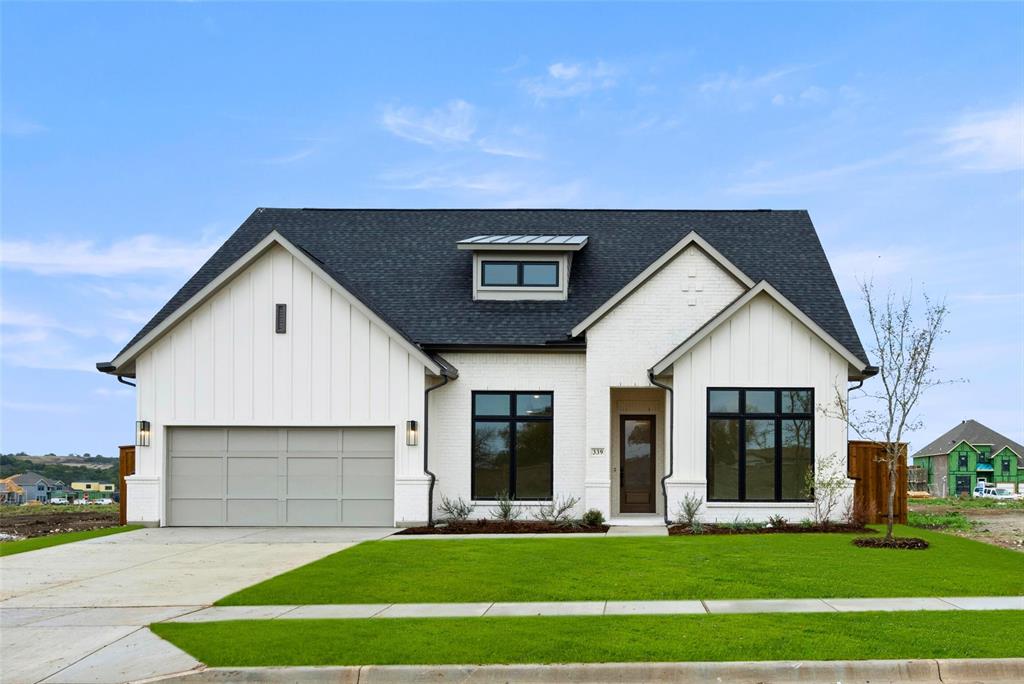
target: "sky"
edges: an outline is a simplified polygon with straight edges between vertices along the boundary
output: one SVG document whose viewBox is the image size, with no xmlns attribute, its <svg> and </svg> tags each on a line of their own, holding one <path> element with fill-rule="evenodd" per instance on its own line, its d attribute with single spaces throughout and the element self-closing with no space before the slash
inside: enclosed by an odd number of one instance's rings
<svg viewBox="0 0 1024 684">
<path fill-rule="evenodd" d="M 967 381 L 933 388 L 921 402 L 922 429 L 909 437 L 913 451 L 968 417 L 1024 442 L 1024 4 L 633 4 L 23 3 L 3 2 L 2 11 L 0 274 L 0 452 L 116 454 L 116 445 L 133 442 L 134 390 L 95 370 L 96 361 L 108 361 L 255 207 L 489 207 L 809 209 L 866 347 L 871 345 L 856 282 L 873 277 L 876 286 L 947 300 L 949 333 L 937 349 L 937 377 Z"/>
</svg>

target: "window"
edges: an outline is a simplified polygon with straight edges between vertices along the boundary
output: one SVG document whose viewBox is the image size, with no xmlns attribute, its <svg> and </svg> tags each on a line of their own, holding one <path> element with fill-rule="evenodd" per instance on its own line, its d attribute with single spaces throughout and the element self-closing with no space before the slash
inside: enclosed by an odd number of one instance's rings
<svg viewBox="0 0 1024 684">
<path fill-rule="evenodd" d="M 708 390 L 708 501 L 806 501 L 814 499 L 806 493 L 806 478 L 813 470 L 813 389 L 719 389 Z"/>
<path fill-rule="evenodd" d="M 962 471 L 967 471 L 969 467 L 968 454 L 965 452 L 958 452 L 958 461 L 957 470 Z"/>
<path fill-rule="evenodd" d="M 512 287 L 559 287 L 559 281 L 558 262 L 526 261 L 482 261 L 481 266 L 481 286 Z"/>
<path fill-rule="evenodd" d="M 1001 470 L 1003 475 L 1009 475 L 1011 469 L 1010 458 L 1004 457 L 1001 462 Z"/>
<path fill-rule="evenodd" d="M 473 500 L 491 500 L 506 491 L 511 498 L 522 500 L 550 500 L 552 496 L 553 468 L 553 394 L 549 392 L 481 392 L 473 392 L 472 455 L 471 491 Z"/>
</svg>

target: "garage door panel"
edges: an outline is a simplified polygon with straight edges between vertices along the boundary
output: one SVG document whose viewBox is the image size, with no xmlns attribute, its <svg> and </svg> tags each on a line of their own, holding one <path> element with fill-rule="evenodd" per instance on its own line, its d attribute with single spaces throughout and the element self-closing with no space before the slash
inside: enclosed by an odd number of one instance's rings
<svg viewBox="0 0 1024 684">
<path fill-rule="evenodd" d="M 225 524 L 223 517 L 223 500 L 219 499 L 176 499 L 168 502 L 168 520 L 174 524 L 186 526 L 219 525 Z"/>
<path fill-rule="evenodd" d="M 342 450 L 346 452 L 383 452 L 386 457 L 391 457 L 394 449 L 393 429 L 369 428 L 355 429 L 351 428 L 343 430 L 342 438 Z"/>
<path fill-rule="evenodd" d="M 228 450 L 235 452 L 278 452 L 281 446 L 280 441 L 280 428 L 235 428 L 228 430 Z"/>
<path fill-rule="evenodd" d="M 275 526 L 279 524 L 279 502 L 276 497 L 272 499 L 231 499 L 227 501 L 227 524 L 248 525 Z"/>
<path fill-rule="evenodd" d="M 229 499 L 240 498 L 266 498 L 277 499 L 279 495 L 279 457 L 275 454 L 270 456 L 260 457 L 247 457 L 229 456 L 227 465 L 228 479 L 227 495 Z"/>
<path fill-rule="evenodd" d="M 341 447 L 341 431 L 337 429 L 309 428 L 293 428 L 287 430 L 287 449 L 289 453 L 304 452 L 338 452 Z"/>
<path fill-rule="evenodd" d="M 389 428 L 170 428 L 168 442 L 166 521 L 171 525 L 337 525 L 388 526 L 393 525 L 394 465 L 394 431 Z"/>
<path fill-rule="evenodd" d="M 343 461 L 342 490 L 342 498 L 375 499 L 385 499 L 389 500 L 393 499 L 394 483 L 393 461 L 382 459 L 350 458 L 346 455 Z"/>
<path fill-rule="evenodd" d="M 393 502 L 389 500 L 346 500 L 342 500 L 342 524 L 349 526 L 381 526 L 381 520 L 390 520 L 393 516 Z"/>
<path fill-rule="evenodd" d="M 169 442 L 169 449 L 175 452 L 193 452 L 197 451 L 214 452 L 222 452 L 226 447 L 226 430 L 222 428 L 191 428 L 187 430 L 172 430 Z"/>
<path fill-rule="evenodd" d="M 332 458 L 303 457 L 291 456 L 287 457 L 287 493 L 288 497 L 332 498 L 337 499 L 339 495 L 338 476 L 338 457 L 335 453 Z"/>
<path fill-rule="evenodd" d="M 287 525 L 317 525 L 340 524 L 339 513 L 339 503 L 336 497 L 331 499 L 288 499 L 287 504 Z"/>
</svg>

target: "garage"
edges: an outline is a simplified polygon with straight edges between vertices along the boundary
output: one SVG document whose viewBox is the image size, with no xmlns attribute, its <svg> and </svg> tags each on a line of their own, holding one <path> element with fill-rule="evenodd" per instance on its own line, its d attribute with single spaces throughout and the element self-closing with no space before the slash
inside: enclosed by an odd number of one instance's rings
<svg viewBox="0 0 1024 684">
<path fill-rule="evenodd" d="M 394 428 L 364 427 L 341 428 L 333 427 L 168 427 L 166 519 L 170 526 L 392 526 L 394 522 Z"/>
</svg>

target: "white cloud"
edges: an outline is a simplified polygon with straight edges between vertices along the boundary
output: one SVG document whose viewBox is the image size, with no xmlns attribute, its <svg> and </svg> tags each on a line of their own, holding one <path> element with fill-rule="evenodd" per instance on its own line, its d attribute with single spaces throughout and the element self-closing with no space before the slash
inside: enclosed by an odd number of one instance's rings
<svg viewBox="0 0 1024 684">
<path fill-rule="evenodd" d="M 1024 104 L 1018 104 L 1005 109 L 968 115 L 943 130 L 938 141 L 945 146 L 945 153 L 948 158 L 953 159 L 963 170 L 993 172 L 1014 171 L 1024 169 Z"/>
<path fill-rule="evenodd" d="M 526 174 L 501 171 L 484 171 L 466 170 L 451 166 L 439 168 L 400 170 L 382 176 L 382 180 L 391 188 L 395 189 L 437 192 L 447 192 L 468 205 L 499 207 L 545 207 L 566 206 L 578 202 L 583 190 L 583 181 L 548 182 Z"/>
<path fill-rule="evenodd" d="M 805 88 L 801 93 L 799 98 L 803 101 L 818 104 L 824 103 L 828 98 L 828 92 L 823 88 L 816 86 L 812 86 Z"/>
<path fill-rule="evenodd" d="M 291 153 L 273 157 L 262 160 L 262 163 L 270 165 L 287 165 L 292 164 L 307 158 L 315 154 L 319 148 L 311 146 L 303 148 Z"/>
<path fill-rule="evenodd" d="M 524 159 L 541 159 L 542 155 L 540 153 L 527 148 L 516 145 L 516 144 L 490 138 L 482 138 L 477 141 L 479 149 L 484 153 L 496 156 L 503 156 Z"/>
<path fill-rule="evenodd" d="M 42 124 L 33 120 L 20 117 L 14 115 L 6 114 L 3 118 L 2 133 L 9 136 L 20 137 L 28 136 L 45 132 L 49 129 Z"/>
<path fill-rule="evenodd" d="M 558 62 L 550 64 L 543 75 L 521 80 L 520 85 L 524 90 L 538 100 L 583 96 L 596 91 L 605 90 L 616 87 L 622 70 L 606 62 L 599 60 L 592 63 L 572 63 Z"/>
<path fill-rule="evenodd" d="M 804 193 L 819 190 L 833 185 L 844 178 L 866 170 L 886 165 L 898 160 L 905 155 L 901 152 L 895 152 L 890 154 L 804 173 L 785 176 L 781 176 L 740 183 L 729 189 L 731 193 L 749 195 L 779 195 Z"/>
<path fill-rule="evenodd" d="M 772 104 L 777 106 L 781 106 L 785 104 L 787 100 L 785 96 L 780 93 L 773 96 L 772 101 L 771 99 Z"/>
<path fill-rule="evenodd" d="M 728 92 L 732 93 L 762 89 L 779 81 L 790 75 L 811 68 L 808 66 L 795 66 L 775 69 L 758 75 L 747 75 L 743 69 L 733 73 L 721 73 L 715 77 L 701 82 L 698 87 L 699 92 L 710 94 Z"/>
<path fill-rule="evenodd" d="M 39 413 L 48 413 L 63 414 L 76 413 L 80 411 L 82 407 L 67 404 L 53 403 L 19 402 L 4 400 L 1 405 L 3 409 L 11 411 Z"/>
<path fill-rule="evenodd" d="M 441 108 L 425 112 L 409 107 L 386 107 L 379 121 L 383 127 L 396 136 L 422 144 L 434 146 L 466 143 L 470 141 L 476 129 L 476 120 L 475 108 L 469 102 L 460 99 L 451 101 Z"/>
<path fill-rule="evenodd" d="M 41 275 L 85 275 L 103 277 L 114 277 L 127 275 L 159 272 L 192 273 L 211 255 L 217 244 L 205 241 L 199 244 L 177 242 L 158 235 L 140 235 L 111 243 L 103 248 L 90 241 L 74 241 L 53 240 L 38 242 L 23 240 L 0 241 L 0 264 L 4 269 L 25 270 Z"/>
</svg>

